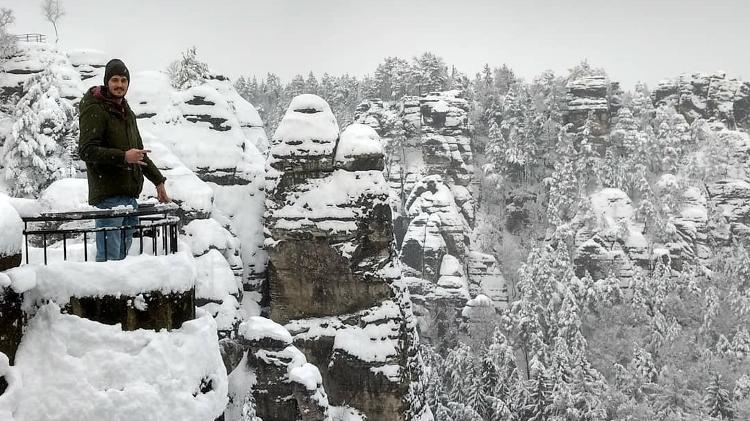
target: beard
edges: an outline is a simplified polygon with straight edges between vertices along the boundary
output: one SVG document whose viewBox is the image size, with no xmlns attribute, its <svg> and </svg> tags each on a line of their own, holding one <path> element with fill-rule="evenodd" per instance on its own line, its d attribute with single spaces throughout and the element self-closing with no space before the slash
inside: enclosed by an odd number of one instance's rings
<svg viewBox="0 0 750 421">
<path fill-rule="evenodd" d="M 124 98 L 126 91 L 125 89 L 109 89 L 109 92 L 112 97 L 117 98 Z"/>
</svg>

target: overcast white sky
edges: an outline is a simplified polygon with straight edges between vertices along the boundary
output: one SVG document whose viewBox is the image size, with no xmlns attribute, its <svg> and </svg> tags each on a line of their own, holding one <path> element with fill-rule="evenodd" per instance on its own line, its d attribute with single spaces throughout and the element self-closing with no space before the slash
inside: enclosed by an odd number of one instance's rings
<svg viewBox="0 0 750 421">
<path fill-rule="evenodd" d="M 651 85 L 661 79 L 686 72 L 725 70 L 732 77 L 750 77 L 750 56 L 748 52 L 750 1 L 742 0 L 400 0 L 61 0 L 68 14 L 60 20 L 60 46 L 66 49 L 93 48 L 123 59 L 132 71 L 162 69 L 188 47 L 195 45 L 201 58 L 215 71 L 233 77 L 274 72 L 287 81 L 296 73 L 370 74 L 385 56 L 411 57 L 425 51 L 432 51 L 471 76 L 487 63 L 494 67 L 506 63 L 527 80 L 548 68 L 560 73 L 586 57 L 592 65 L 603 67 L 628 90 L 640 79 Z M 39 0 L 0 0 L 0 6 L 14 9 L 16 17 L 13 33 L 39 32 L 54 35 L 51 25 L 42 19 Z"/>
</svg>

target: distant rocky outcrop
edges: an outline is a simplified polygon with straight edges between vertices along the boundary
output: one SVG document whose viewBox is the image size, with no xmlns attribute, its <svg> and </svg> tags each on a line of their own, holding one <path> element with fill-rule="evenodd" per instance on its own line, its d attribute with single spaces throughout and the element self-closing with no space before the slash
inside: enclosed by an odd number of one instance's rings
<svg viewBox="0 0 750 421">
<path fill-rule="evenodd" d="M 661 81 L 652 92 L 652 98 L 655 104 L 672 103 L 677 109 L 690 123 L 697 118 L 721 122 L 725 124 L 729 129 L 742 128 L 746 130 L 750 129 L 750 82 L 744 82 L 738 79 L 730 78 L 723 71 L 709 74 L 699 73 L 681 75 L 677 78 Z"/>
<path fill-rule="evenodd" d="M 373 128 L 379 133 L 384 142 L 386 163 L 385 173 L 391 190 L 395 235 L 405 281 L 410 291 L 415 313 L 419 318 L 420 335 L 428 340 L 436 340 L 443 332 L 436 324 L 436 317 L 445 320 L 437 322 L 457 327 L 460 322 L 460 313 L 468 299 L 482 293 L 491 297 L 496 306 L 503 306 L 507 300 L 507 292 L 496 258 L 473 248 L 470 235 L 475 221 L 474 176 L 474 162 L 468 118 L 469 104 L 459 91 L 434 92 L 420 97 L 405 97 L 393 105 L 376 99 L 365 101 L 357 109 L 356 120 Z"/>
<path fill-rule="evenodd" d="M 566 87 L 566 103 L 563 115 L 563 122 L 570 125 L 568 130 L 572 133 L 578 133 L 590 119 L 590 136 L 601 156 L 608 143 L 612 117 L 616 116 L 621 106 L 619 83 L 610 81 L 606 76 L 593 75 L 571 80 Z"/>
</svg>

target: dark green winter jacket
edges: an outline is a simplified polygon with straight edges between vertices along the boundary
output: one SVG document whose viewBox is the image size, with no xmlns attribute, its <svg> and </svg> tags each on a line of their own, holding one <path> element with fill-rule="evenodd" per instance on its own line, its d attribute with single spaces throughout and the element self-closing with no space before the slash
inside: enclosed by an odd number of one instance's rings
<svg viewBox="0 0 750 421">
<path fill-rule="evenodd" d="M 153 162 L 147 156 L 142 160 L 148 165 L 126 164 L 124 152 L 132 148 L 143 149 L 143 144 L 136 123 L 135 115 L 124 99 L 120 105 L 108 96 L 104 87 L 97 86 L 90 88 L 79 103 L 80 113 L 79 124 L 80 128 L 79 147 L 80 158 L 86 163 L 89 191 L 89 204 L 94 205 L 109 197 L 123 195 L 137 198 L 142 190 L 144 174 L 155 185 L 162 183 L 165 179 Z"/>
</svg>

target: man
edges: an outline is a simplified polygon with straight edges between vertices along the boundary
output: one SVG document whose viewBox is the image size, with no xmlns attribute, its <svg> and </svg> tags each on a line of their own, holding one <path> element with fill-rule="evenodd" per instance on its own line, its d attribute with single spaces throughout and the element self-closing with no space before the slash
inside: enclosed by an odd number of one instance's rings
<svg viewBox="0 0 750 421">
<path fill-rule="evenodd" d="M 137 127 L 135 115 L 124 98 L 129 87 L 130 77 L 128 69 L 120 59 L 113 59 L 107 63 L 104 76 L 104 85 L 90 88 L 80 102 L 80 119 L 79 155 L 86 162 L 90 204 L 102 209 L 108 209 L 120 206 L 138 207 L 136 200 L 142 191 L 144 175 L 156 186 L 158 201 L 169 202 L 164 183 L 166 179 L 146 154 L 151 151 L 145 149 Z M 97 232 L 96 239 L 97 250 L 96 261 L 117 260 L 124 259 L 132 242 L 133 229 L 123 232 L 116 230 Z M 96 219 L 96 227 L 130 226 L 138 224 L 138 217 Z"/>
</svg>

